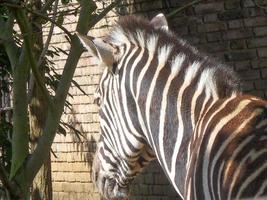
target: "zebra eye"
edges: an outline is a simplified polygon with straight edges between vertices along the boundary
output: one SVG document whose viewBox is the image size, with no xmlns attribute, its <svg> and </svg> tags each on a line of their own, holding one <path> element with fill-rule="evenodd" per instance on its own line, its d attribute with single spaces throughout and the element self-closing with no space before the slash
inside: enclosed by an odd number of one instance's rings
<svg viewBox="0 0 267 200">
<path fill-rule="evenodd" d="M 118 74 L 120 72 L 118 70 L 117 63 L 113 63 L 112 70 L 113 75 L 114 74 Z"/>
<path fill-rule="evenodd" d="M 95 98 L 93 102 L 95 104 L 98 106 L 100 106 L 100 98 Z"/>
</svg>

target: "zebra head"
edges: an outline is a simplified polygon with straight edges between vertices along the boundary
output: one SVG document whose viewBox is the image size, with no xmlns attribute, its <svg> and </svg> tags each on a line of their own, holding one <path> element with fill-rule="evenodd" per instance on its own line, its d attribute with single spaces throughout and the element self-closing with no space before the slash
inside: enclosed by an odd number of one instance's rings
<svg viewBox="0 0 267 200">
<path fill-rule="evenodd" d="M 93 173 L 92 176 L 95 183 L 103 196 L 108 199 L 127 199 L 129 184 L 134 178 L 151 160 L 155 159 L 155 155 L 150 147 L 144 134 L 142 126 L 139 122 L 135 99 L 130 93 L 129 81 L 126 75 L 125 63 L 131 65 L 127 57 L 138 48 L 138 44 L 133 44 L 131 40 L 126 37 L 127 33 L 122 33 L 118 24 L 111 33 L 103 39 L 89 37 L 77 34 L 83 45 L 92 55 L 98 59 L 100 65 L 105 67 L 104 71 L 100 80 L 98 88 L 96 92 L 96 100 L 99 106 L 100 126 L 100 137 L 92 168 Z M 159 14 L 149 22 L 151 28 L 156 30 L 163 29 L 162 31 L 167 31 L 168 27 L 166 19 L 163 14 Z"/>
</svg>

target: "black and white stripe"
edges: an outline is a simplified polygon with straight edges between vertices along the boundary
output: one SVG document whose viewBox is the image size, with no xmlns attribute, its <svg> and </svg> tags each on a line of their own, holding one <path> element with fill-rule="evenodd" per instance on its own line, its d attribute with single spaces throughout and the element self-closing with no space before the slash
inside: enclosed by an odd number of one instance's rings
<svg viewBox="0 0 267 200">
<path fill-rule="evenodd" d="M 243 95 L 239 90 L 239 83 L 233 72 L 226 66 L 208 57 L 204 56 L 182 39 L 177 38 L 168 29 L 165 17 L 159 14 L 150 22 L 138 17 L 124 17 L 104 40 L 90 40 L 83 36 L 78 35 L 86 48 L 99 58 L 100 64 L 107 66 L 100 81 L 97 95 L 100 103 L 100 115 L 101 137 L 96 155 L 94 171 L 97 183 L 104 196 L 109 199 L 115 199 L 126 195 L 125 189 L 133 178 L 153 159 L 157 158 L 163 169 L 178 193 L 185 199 L 224 199 L 259 198 L 267 193 L 267 103 L 255 97 Z"/>
</svg>

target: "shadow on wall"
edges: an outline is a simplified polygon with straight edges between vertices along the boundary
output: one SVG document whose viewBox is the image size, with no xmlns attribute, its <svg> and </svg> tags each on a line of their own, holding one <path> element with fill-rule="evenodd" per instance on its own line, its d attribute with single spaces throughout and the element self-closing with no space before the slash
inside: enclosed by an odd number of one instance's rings
<svg viewBox="0 0 267 200">
<path fill-rule="evenodd" d="M 53 171 L 53 185 L 54 199 L 64 199 L 64 198 L 76 200 L 74 199 L 85 200 L 89 199 L 92 200 L 99 200 L 100 196 L 97 191 L 91 179 L 91 168 L 93 160 L 94 153 L 96 149 L 96 141 L 99 133 L 95 131 L 97 127 L 93 127 L 95 123 L 91 113 L 86 113 L 88 109 L 82 108 L 87 106 L 83 104 L 84 105 L 77 105 L 72 106 L 71 110 L 68 109 L 67 114 L 66 112 L 67 117 L 65 121 L 68 125 L 74 127 L 67 130 L 67 134 L 64 138 L 65 142 L 58 144 L 63 146 L 62 150 L 61 152 L 57 152 L 58 156 L 55 160 L 57 166 Z M 79 109 L 74 109 L 75 106 L 79 106 Z M 81 97 L 73 97 L 76 98 L 82 98 Z"/>
<path fill-rule="evenodd" d="M 88 132 L 88 130 L 85 130 L 84 126 L 89 126 L 89 130 L 91 124 L 86 123 L 82 123 L 80 119 L 77 119 L 77 115 L 81 116 L 82 120 L 83 119 L 89 116 L 86 114 L 76 113 L 74 109 L 72 109 L 68 116 L 68 124 L 74 128 L 70 130 L 69 134 L 71 135 L 73 148 L 79 155 L 81 159 L 81 161 L 86 163 L 91 168 L 93 160 L 94 152 L 96 151 L 96 147 L 97 139 L 98 132 Z M 96 113 L 89 113 L 90 119 L 86 120 L 89 122 L 93 122 L 94 120 L 92 116 Z"/>
</svg>

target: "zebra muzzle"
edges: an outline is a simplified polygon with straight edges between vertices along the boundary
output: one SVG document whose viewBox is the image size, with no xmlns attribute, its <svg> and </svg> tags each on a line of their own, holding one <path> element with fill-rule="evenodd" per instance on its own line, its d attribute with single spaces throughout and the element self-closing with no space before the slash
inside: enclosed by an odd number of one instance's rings
<svg viewBox="0 0 267 200">
<path fill-rule="evenodd" d="M 127 200 L 129 191 L 128 187 L 121 187 L 117 182 L 114 175 L 113 176 L 114 172 L 108 171 L 104 171 L 102 167 L 101 166 L 101 162 L 100 162 L 98 157 L 96 156 L 95 156 L 92 167 L 92 179 L 99 191 L 104 198 L 108 200 Z"/>
<path fill-rule="evenodd" d="M 110 178 L 103 177 L 102 181 L 100 182 L 99 189 L 101 188 L 101 192 L 104 197 L 105 198 L 109 200 L 127 200 L 128 198 L 128 188 L 120 187 L 116 182 L 114 179 L 110 179 Z"/>
</svg>

